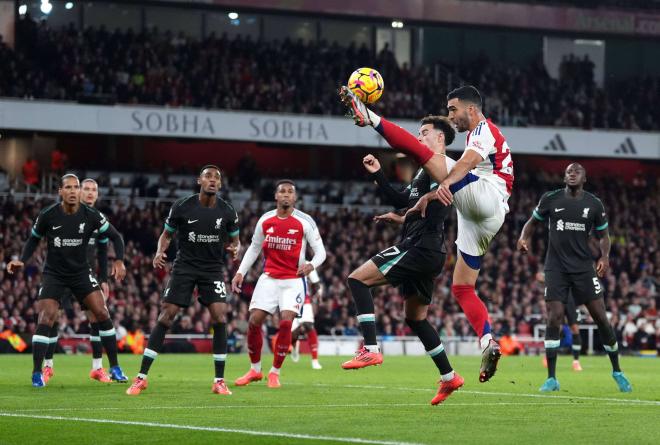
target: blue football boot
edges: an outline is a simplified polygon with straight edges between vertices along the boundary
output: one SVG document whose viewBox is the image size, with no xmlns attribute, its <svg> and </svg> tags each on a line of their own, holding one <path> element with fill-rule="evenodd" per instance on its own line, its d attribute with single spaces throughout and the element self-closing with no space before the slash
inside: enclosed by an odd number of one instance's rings
<svg viewBox="0 0 660 445">
<path fill-rule="evenodd" d="M 539 390 L 542 392 L 546 392 L 559 391 L 560 389 L 560 385 L 557 379 L 553 377 L 549 377 L 544 383 Z"/>
<path fill-rule="evenodd" d="M 114 381 L 120 383 L 126 383 L 128 382 L 128 378 L 123 372 L 120 366 L 115 366 L 110 368 L 110 378 Z"/>
</svg>

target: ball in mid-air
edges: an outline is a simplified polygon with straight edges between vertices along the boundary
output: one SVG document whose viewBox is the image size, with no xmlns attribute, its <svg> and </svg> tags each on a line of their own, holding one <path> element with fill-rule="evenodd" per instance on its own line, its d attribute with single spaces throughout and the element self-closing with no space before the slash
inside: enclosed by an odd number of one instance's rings
<svg viewBox="0 0 660 445">
<path fill-rule="evenodd" d="M 376 69 L 366 68 L 360 68 L 354 71 L 349 78 L 348 83 L 349 88 L 364 104 L 372 104 L 379 100 L 382 95 L 384 88 L 384 83 L 381 75 Z"/>
</svg>

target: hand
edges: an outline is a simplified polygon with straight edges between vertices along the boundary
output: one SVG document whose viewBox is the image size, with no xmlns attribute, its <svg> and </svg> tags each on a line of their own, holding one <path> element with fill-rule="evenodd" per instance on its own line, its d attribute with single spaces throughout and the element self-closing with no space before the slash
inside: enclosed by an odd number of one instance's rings
<svg viewBox="0 0 660 445">
<path fill-rule="evenodd" d="M 231 255 L 232 260 L 237 260 L 238 258 L 240 247 L 240 243 L 235 243 L 237 244 L 230 244 L 226 249 Z"/>
<path fill-rule="evenodd" d="M 109 286 L 107 282 L 101 282 L 100 285 L 102 291 L 104 295 L 104 299 L 107 299 L 109 295 Z"/>
<path fill-rule="evenodd" d="M 383 222 L 391 224 L 403 224 L 406 218 L 393 212 L 388 212 L 388 213 L 381 215 L 374 216 L 373 220 L 376 222 L 382 221 Z"/>
<path fill-rule="evenodd" d="M 366 156 L 365 156 L 362 161 L 365 168 L 369 173 L 375 173 L 381 169 L 381 166 L 377 158 L 370 154 Z"/>
<path fill-rule="evenodd" d="M 242 291 L 242 285 L 244 277 L 241 273 L 237 273 L 234 277 L 231 282 L 232 291 L 235 293 L 240 294 Z"/>
<path fill-rule="evenodd" d="M 596 270 L 597 274 L 599 278 L 603 278 L 606 274 L 609 269 L 609 259 L 607 258 L 600 258 L 597 263 Z"/>
<path fill-rule="evenodd" d="M 300 267 L 297 272 L 298 277 L 299 276 L 306 276 L 314 270 L 314 266 L 310 263 L 306 263 Z"/>
<path fill-rule="evenodd" d="M 166 261 L 167 256 L 165 252 L 157 252 L 157 253 L 154 258 L 153 263 L 154 268 L 158 269 L 159 268 L 165 269 Z"/>
<path fill-rule="evenodd" d="M 437 195 L 440 202 L 447 206 L 451 205 L 453 201 L 453 195 L 449 188 L 449 184 L 443 182 L 438 186 Z"/>
<path fill-rule="evenodd" d="M 409 209 L 408 210 L 405 215 L 406 217 L 410 214 L 417 212 L 421 212 L 421 216 L 423 219 L 426 215 L 426 211 L 429 201 L 427 197 L 426 196 L 422 196 L 415 205 L 415 206 Z"/>
<path fill-rule="evenodd" d="M 539 283 L 544 284 L 545 284 L 545 273 L 543 272 L 537 272 L 535 276 L 535 278 Z"/>
<path fill-rule="evenodd" d="M 113 276 L 117 281 L 121 281 L 125 278 L 126 274 L 126 268 L 122 260 L 114 260 L 113 263 L 111 272 L 111 276 Z"/>
<path fill-rule="evenodd" d="M 523 253 L 527 253 L 529 252 L 528 239 L 520 238 L 517 242 L 517 250 L 521 251 Z"/>
<path fill-rule="evenodd" d="M 13 274 L 17 271 L 24 267 L 24 263 L 18 260 L 11 260 L 7 265 L 7 270 L 9 274 Z"/>
</svg>

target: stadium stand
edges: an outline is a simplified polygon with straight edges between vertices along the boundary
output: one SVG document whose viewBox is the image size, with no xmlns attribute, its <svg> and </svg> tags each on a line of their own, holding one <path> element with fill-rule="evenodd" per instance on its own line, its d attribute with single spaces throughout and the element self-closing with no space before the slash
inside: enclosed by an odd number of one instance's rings
<svg viewBox="0 0 660 445">
<path fill-rule="evenodd" d="M 566 59 L 562 65 L 560 79 L 549 77 L 540 59 L 526 66 L 514 66 L 489 59 L 485 54 L 460 66 L 451 60 L 442 60 L 433 65 L 414 66 L 398 65 L 392 52 L 387 48 L 375 54 L 364 46 L 343 46 L 325 41 L 306 43 L 292 40 L 256 41 L 250 38 L 212 35 L 201 41 L 170 32 L 154 30 L 147 34 L 133 31 L 108 30 L 103 27 L 80 30 L 72 26 L 54 30 L 45 22 L 35 23 L 26 14 L 17 27 L 17 46 L 14 52 L 0 41 L 0 59 L 5 67 L 0 74 L 0 96 L 105 103 L 145 104 L 214 109 L 233 109 L 314 114 L 344 114 L 333 93 L 355 66 L 376 66 L 386 80 L 387 93 L 377 107 L 385 116 L 416 119 L 428 113 L 444 111 L 447 88 L 446 76 L 438 76 L 438 70 L 451 78 L 480 85 L 489 116 L 501 125 L 517 126 L 550 125 L 567 127 L 659 130 L 660 112 L 652 100 L 660 94 L 660 78 L 641 75 L 635 78 L 610 80 L 601 89 L 593 82 L 593 65 L 587 60 Z"/>
</svg>

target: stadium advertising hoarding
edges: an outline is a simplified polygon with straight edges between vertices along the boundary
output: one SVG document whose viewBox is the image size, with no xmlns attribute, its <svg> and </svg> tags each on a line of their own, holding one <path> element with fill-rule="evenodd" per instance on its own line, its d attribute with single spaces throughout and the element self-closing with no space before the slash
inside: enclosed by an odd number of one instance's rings
<svg viewBox="0 0 660 445">
<path fill-rule="evenodd" d="M 308 145 L 386 147 L 385 142 L 376 132 L 354 126 L 349 119 L 340 117 L 300 115 L 235 111 L 211 111 L 195 109 L 148 107 L 83 105 L 68 103 L 13 100 L 0 100 L 0 129 L 142 136 L 247 141 Z M 534 128 L 503 127 L 502 130 L 514 152 L 525 154 L 636 159 L 660 159 L 660 133 L 652 133 L 629 131 L 587 131 L 575 129 L 538 127 Z M 416 135 L 419 123 L 411 120 L 396 120 L 398 124 Z M 449 149 L 462 150 L 466 134 L 460 134 Z"/>
</svg>

